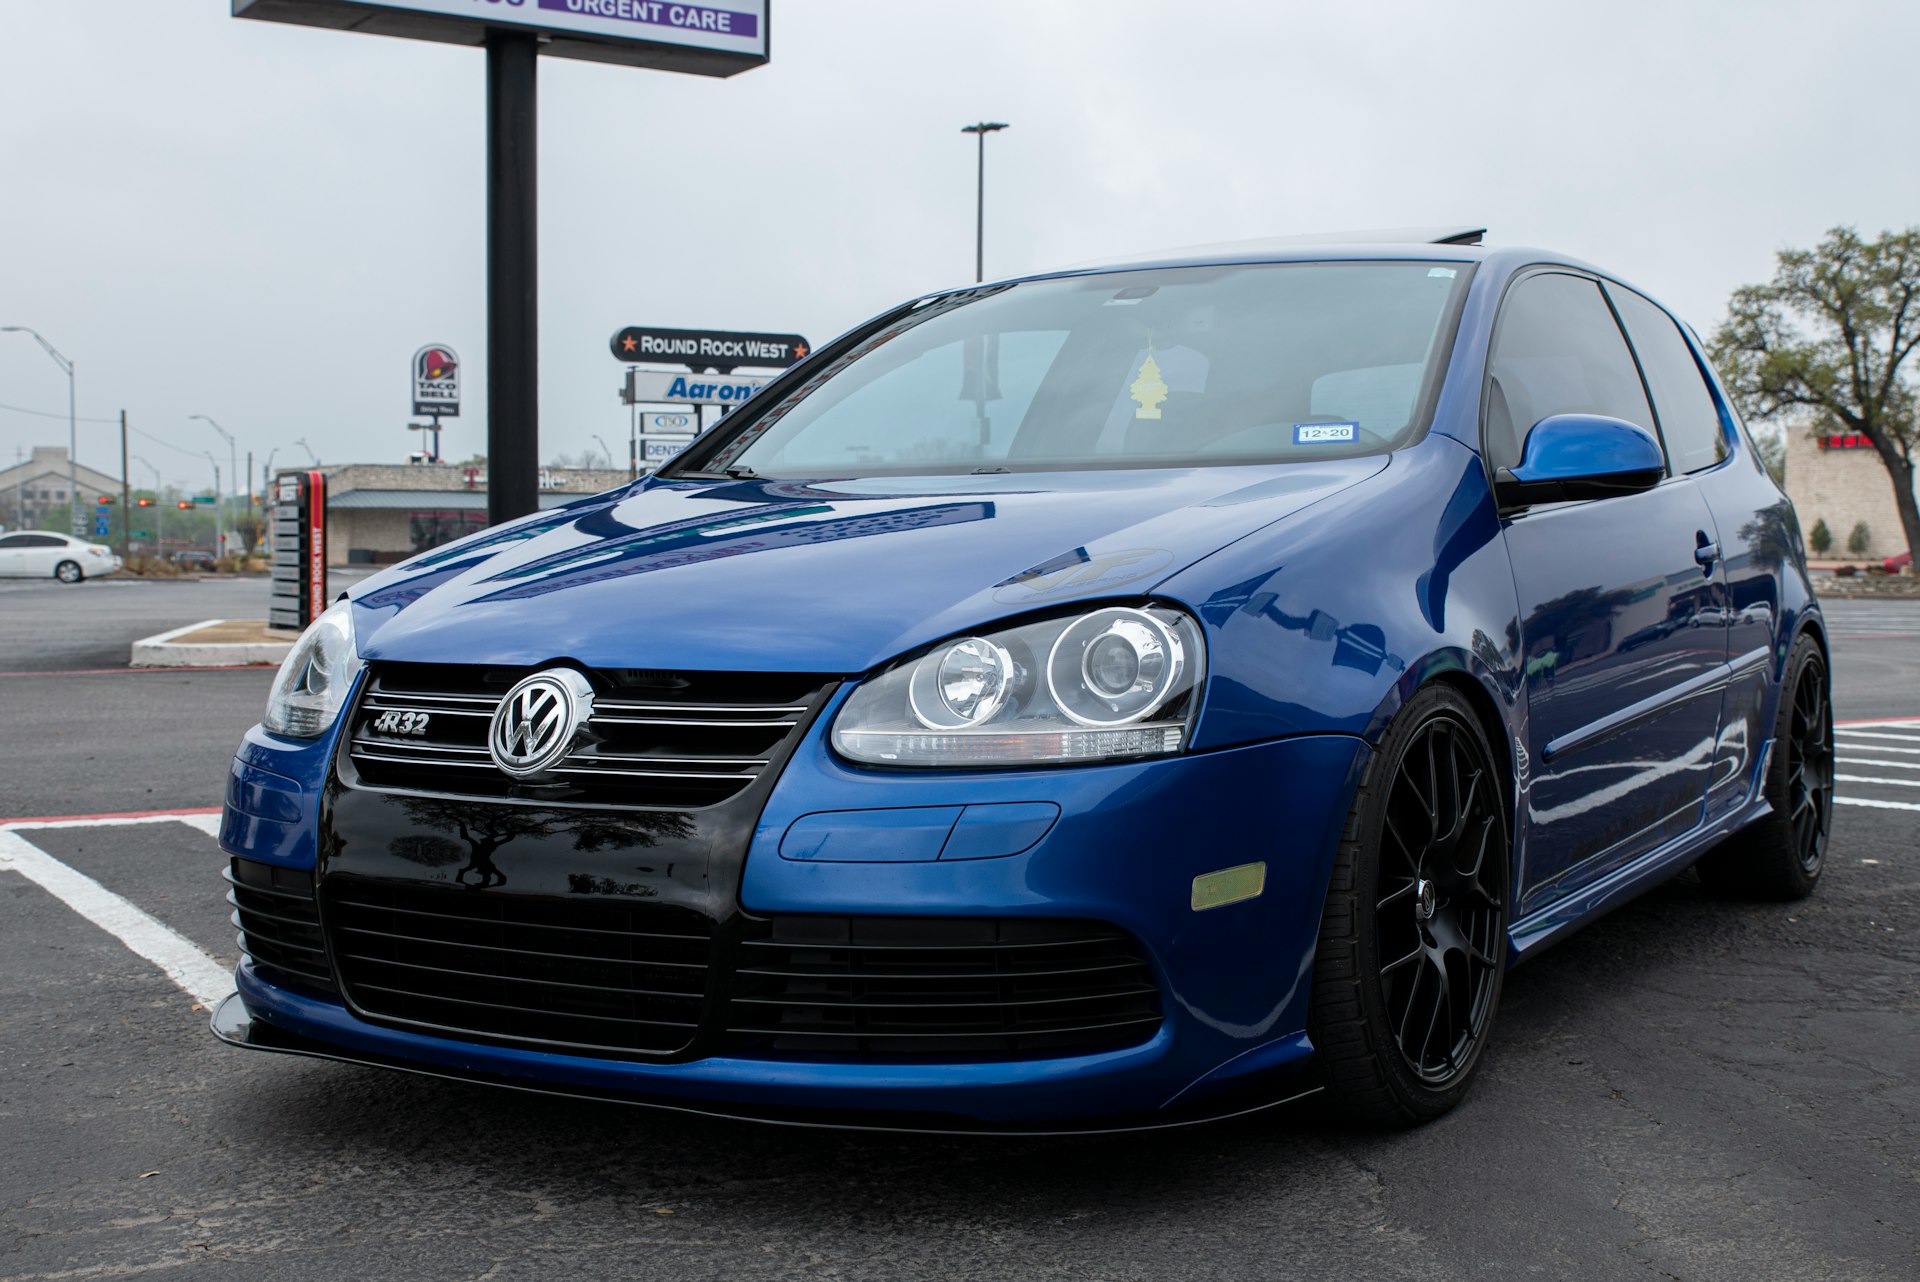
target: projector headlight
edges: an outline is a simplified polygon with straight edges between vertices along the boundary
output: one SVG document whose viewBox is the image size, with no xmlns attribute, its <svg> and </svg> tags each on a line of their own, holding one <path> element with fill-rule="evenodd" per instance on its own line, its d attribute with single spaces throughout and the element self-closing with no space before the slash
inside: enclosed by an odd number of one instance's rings
<svg viewBox="0 0 1920 1282">
<path fill-rule="evenodd" d="M 835 720 L 831 740 L 837 752 L 854 761 L 891 766 L 978 767 L 1095 762 L 1178 753 L 1187 744 L 1205 670 L 1200 628 L 1181 611 L 1159 606 L 1110 607 L 948 641 L 896 663 L 854 692 Z"/>
<path fill-rule="evenodd" d="M 316 738 L 325 733 L 338 716 L 360 668 L 349 602 L 341 601 L 329 608 L 305 631 L 284 660 L 272 686 L 262 724 L 269 732 L 293 738 Z"/>
</svg>

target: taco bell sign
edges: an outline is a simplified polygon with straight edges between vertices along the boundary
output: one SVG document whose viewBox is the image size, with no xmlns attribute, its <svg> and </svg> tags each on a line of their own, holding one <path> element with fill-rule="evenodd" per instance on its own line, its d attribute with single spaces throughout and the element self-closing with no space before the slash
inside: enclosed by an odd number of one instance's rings
<svg viewBox="0 0 1920 1282">
<path fill-rule="evenodd" d="M 459 412 L 459 362 L 450 346 L 443 344 L 429 344 L 415 353 L 413 360 L 413 414 L 417 416 L 457 417 Z"/>
</svg>

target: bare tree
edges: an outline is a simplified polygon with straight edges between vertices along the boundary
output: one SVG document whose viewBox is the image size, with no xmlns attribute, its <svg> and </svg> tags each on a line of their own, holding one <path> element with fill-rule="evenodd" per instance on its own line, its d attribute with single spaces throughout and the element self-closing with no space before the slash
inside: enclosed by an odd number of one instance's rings
<svg viewBox="0 0 1920 1282">
<path fill-rule="evenodd" d="M 1813 416 L 1825 428 L 1862 436 L 1870 442 L 1889 473 L 1908 550 L 1920 549 L 1920 512 L 1914 493 L 1916 447 L 1920 447 L 1919 407 L 1907 360 L 1920 344 L 1920 226 L 1864 241 L 1853 228 L 1839 227 L 1812 250 L 1780 250 L 1772 281 L 1737 289 L 1712 344 L 1714 357 L 1744 415 L 1761 421 Z"/>
</svg>

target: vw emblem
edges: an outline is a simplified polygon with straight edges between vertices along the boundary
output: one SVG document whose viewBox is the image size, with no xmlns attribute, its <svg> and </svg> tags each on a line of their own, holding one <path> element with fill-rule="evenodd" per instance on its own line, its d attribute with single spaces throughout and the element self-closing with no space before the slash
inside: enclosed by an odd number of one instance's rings
<svg viewBox="0 0 1920 1282">
<path fill-rule="evenodd" d="M 508 691 L 493 715 L 487 744 L 494 763 L 504 772 L 519 779 L 537 775 L 557 765 L 572 748 L 577 732 L 592 715 L 593 689 L 589 681 L 574 669 L 552 668 L 523 679 Z"/>
</svg>

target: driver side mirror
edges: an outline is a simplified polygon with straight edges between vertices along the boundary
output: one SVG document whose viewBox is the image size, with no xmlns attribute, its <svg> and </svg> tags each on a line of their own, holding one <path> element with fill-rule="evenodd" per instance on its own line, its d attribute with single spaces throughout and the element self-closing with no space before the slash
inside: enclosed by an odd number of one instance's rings
<svg viewBox="0 0 1920 1282">
<path fill-rule="evenodd" d="M 1661 446 L 1647 430 L 1624 420 L 1591 414 L 1556 414 L 1540 420 L 1527 432 L 1520 462 L 1495 474 L 1495 494 L 1502 507 L 1509 508 L 1538 503 L 1602 498 L 1647 490 L 1665 478 L 1666 468 Z"/>
</svg>

